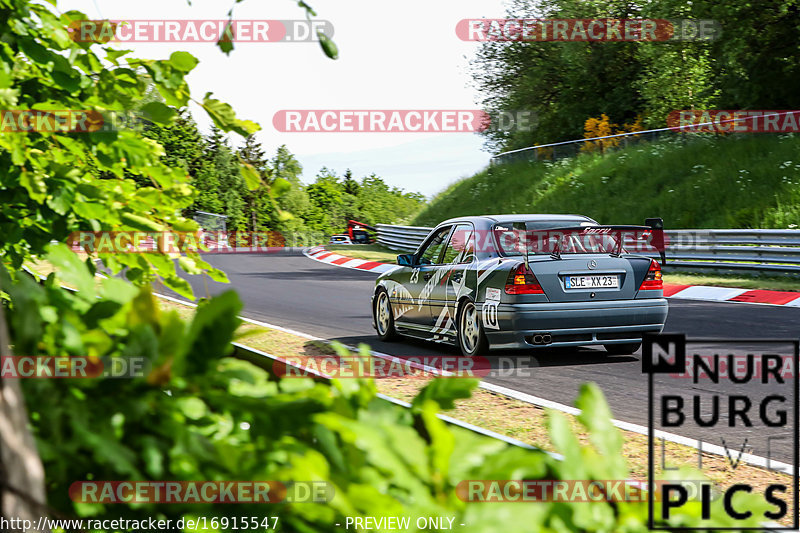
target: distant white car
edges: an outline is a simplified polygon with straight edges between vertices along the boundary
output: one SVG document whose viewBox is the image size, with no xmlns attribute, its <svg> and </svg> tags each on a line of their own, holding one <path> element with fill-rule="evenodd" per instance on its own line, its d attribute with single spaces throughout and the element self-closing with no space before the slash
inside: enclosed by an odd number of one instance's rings
<svg viewBox="0 0 800 533">
<path fill-rule="evenodd" d="M 335 245 L 351 245 L 353 244 L 349 236 L 343 235 L 333 235 L 330 239 L 328 244 Z"/>
</svg>

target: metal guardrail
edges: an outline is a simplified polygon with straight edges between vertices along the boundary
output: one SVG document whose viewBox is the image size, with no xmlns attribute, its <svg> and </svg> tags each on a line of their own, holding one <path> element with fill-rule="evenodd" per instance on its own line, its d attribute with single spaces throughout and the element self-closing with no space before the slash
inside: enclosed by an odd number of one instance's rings
<svg viewBox="0 0 800 533">
<path fill-rule="evenodd" d="M 722 120 L 715 122 L 706 122 L 631 132 L 626 132 L 604 136 L 571 140 L 527 147 L 503 152 L 494 156 L 490 160 L 490 165 L 504 164 L 519 161 L 553 161 L 575 156 L 585 149 L 591 152 L 597 151 L 603 153 L 626 147 L 642 142 L 656 141 L 665 138 L 676 138 L 682 140 L 702 138 L 696 132 L 707 126 L 714 131 L 724 131 L 721 126 L 728 123 L 731 127 L 730 135 L 740 135 L 748 132 L 739 130 L 738 125 L 746 125 L 746 121 L 771 116 L 778 117 L 798 113 L 794 111 L 786 111 L 763 115 L 759 115 Z"/>
<path fill-rule="evenodd" d="M 667 248 L 666 253 L 667 260 L 666 268 L 679 270 L 728 272 L 743 272 L 800 275 L 800 230 L 710 229 L 706 230 L 678 230 L 666 231 Z M 414 252 L 433 228 L 412 226 L 396 226 L 379 224 L 377 242 L 393 251 Z"/>
<path fill-rule="evenodd" d="M 428 227 L 408 226 L 400 226 L 381 224 L 376 225 L 378 231 L 377 242 L 382 245 L 392 250 L 414 252 L 433 228 Z"/>
</svg>

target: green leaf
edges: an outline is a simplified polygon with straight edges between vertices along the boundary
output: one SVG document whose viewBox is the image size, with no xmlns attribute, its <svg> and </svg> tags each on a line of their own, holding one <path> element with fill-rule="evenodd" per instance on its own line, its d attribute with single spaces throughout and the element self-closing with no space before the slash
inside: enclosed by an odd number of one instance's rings
<svg viewBox="0 0 800 533">
<path fill-rule="evenodd" d="M 56 243 L 47 245 L 47 258 L 55 267 L 59 278 L 65 282 L 75 287 L 80 295 L 86 299 L 93 299 L 95 294 L 95 285 L 94 278 L 83 261 L 64 243 Z"/>
<path fill-rule="evenodd" d="M 147 119 L 163 124 L 169 124 L 177 114 L 175 109 L 160 102 L 150 102 L 141 107 L 141 109 Z"/>
<path fill-rule="evenodd" d="M 185 416 L 193 420 L 197 420 L 205 416 L 208 412 L 207 406 L 201 399 L 193 397 L 186 398 L 181 398 L 177 401 L 178 407 Z"/>
<path fill-rule="evenodd" d="M 455 447 L 455 437 L 444 421 L 437 416 L 437 403 L 433 401 L 426 401 L 417 407 L 420 411 L 420 415 L 430 439 L 430 445 L 429 449 L 431 469 L 433 473 L 431 481 L 439 485 L 438 489 L 442 491 L 449 476 L 450 458 Z"/>
<path fill-rule="evenodd" d="M 243 161 L 240 165 L 240 170 L 241 174 L 244 179 L 247 186 L 249 190 L 257 190 L 262 183 L 261 177 L 259 173 L 254 166 Z"/>
<path fill-rule="evenodd" d="M 106 58 L 111 62 L 117 66 L 119 58 L 132 52 L 132 50 L 119 50 L 112 48 L 104 48 L 106 54 Z"/>
<path fill-rule="evenodd" d="M 208 92 L 205 96 L 201 105 L 207 112 L 217 127 L 224 131 L 233 131 L 245 137 L 251 135 L 260 129 L 259 125 L 251 121 L 237 119 L 231 106 L 216 99 L 211 98 L 212 93 Z"/>
<path fill-rule="evenodd" d="M 61 186 L 48 198 L 47 203 L 55 212 L 61 215 L 64 215 L 72 209 L 75 194 L 73 188 L 65 186 Z"/>
<path fill-rule="evenodd" d="M 455 408 L 455 400 L 460 399 L 469 398 L 473 389 L 478 386 L 480 380 L 471 378 L 435 378 L 419 392 L 412 402 L 412 409 L 417 412 L 427 401 L 434 401 L 443 409 L 449 410 Z"/>
<path fill-rule="evenodd" d="M 178 294 L 187 298 L 193 299 L 194 295 L 191 286 L 188 281 L 176 275 L 163 278 L 164 285 Z"/>
<path fill-rule="evenodd" d="M 170 63 L 177 69 L 183 72 L 187 73 L 196 67 L 199 62 L 192 54 L 184 51 L 176 51 L 171 54 L 170 59 Z"/>
<path fill-rule="evenodd" d="M 159 232 L 164 230 L 164 226 L 143 216 L 126 212 L 121 215 L 120 217 L 123 222 L 134 229 L 145 231 Z"/>
<path fill-rule="evenodd" d="M 31 199 L 38 203 L 43 203 L 47 195 L 47 188 L 45 184 L 44 177 L 40 172 L 23 170 L 20 174 L 20 183 L 29 193 Z"/>
<path fill-rule="evenodd" d="M 318 30 L 317 33 L 320 44 L 326 56 L 334 60 L 338 59 L 338 48 L 334 42 L 326 35 L 322 32 Z"/>
<path fill-rule="evenodd" d="M 299 0 L 298 3 L 299 6 L 306 10 L 309 15 L 313 16 L 317 16 L 317 14 L 305 1 L 301 0 Z"/>
<path fill-rule="evenodd" d="M 283 210 L 278 210 L 278 220 L 282 222 L 286 222 L 286 221 L 294 219 L 294 215 L 291 213 L 287 211 Z"/>
<path fill-rule="evenodd" d="M 230 353 L 232 347 L 230 343 L 234 333 L 241 323 L 237 315 L 241 312 L 242 304 L 237 294 L 232 291 L 227 291 L 210 299 L 198 308 L 184 342 L 186 363 L 189 373 L 202 372 L 213 362 Z"/>
<path fill-rule="evenodd" d="M 622 479 L 627 473 L 626 461 L 622 452 L 623 440 L 621 432 L 613 425 L 610 410 L 601 389 L 595 383 L 586 383 L 581 386 L 576 405 L 581 411 L 577 418 L 586 428 L 590 434 L 590 439 L 597 449 L 604 457 L 604 463 L 610 470 L 609 474 L 616 479 Z"/>
<path fill-rule="evenodd" d="M 225 27 L 222 34 L 217 42 L 219 49 L 228 56 L 234 48 L 233 42 L 234 36 L 233 28 L 230 20 Z"/>
<path fill-rule="evenodd" d="M 179 259 L 179 266 L 188 274 L 193 275 L 197 275 L 202 273 L 201 269 L 197 267 L 194 260 L 190 258 L 182 255 Z"/>
<path fill-rule="evenodd" d="M 276 178 L 271 184 L 269 194 L 273 197 L 278 197 L 282 196 L 290 191 L 292 187 L 291 182 L 283 178 Z"/>
<path fill-rule="evenodd" d="M 581 446 L 577 438 L 572 432 L 569 421 L 563 413 L 553 410 L 548 410 L 548 429 L 550 440 L 557 451 L 564 456 L 561 473 L 562 479 L 586 479 L 587 472 L 582 455 Z"/>
</svg>

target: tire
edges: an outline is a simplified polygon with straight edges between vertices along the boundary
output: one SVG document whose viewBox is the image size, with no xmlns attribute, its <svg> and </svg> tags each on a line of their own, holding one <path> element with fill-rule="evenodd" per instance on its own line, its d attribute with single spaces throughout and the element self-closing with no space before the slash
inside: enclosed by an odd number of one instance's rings
<svg viewBox="0 0 800 533">
<path fill-rule="evenodd" d="M 604 345 L 605 350 L 607 351 L 609 355 L 630 355 L 636 352 L 641 347 L 642 343 L 640 342 L 633 343 L 617 344 L 612 344 Z"/>
<path fill-rule="evenodd" d="M 392 308 L 387 291 L 381 288 L 376 294 L 373 306 L 373 317 L 379 339 L 386 342 L 396 339 L 398 335 L 395 328 Z"/>
<path fill-rule="evenodd" d="M 483 329 L 481 322 L 478 318 L 479 313 L 474 302 L 467 300 L 460 307 L 457 316 L 457 334 L 459 347 L 462 353 L 466 357 L 472 357 L 479 355 L 488 351 L 489 344 Z"/>
</svg>

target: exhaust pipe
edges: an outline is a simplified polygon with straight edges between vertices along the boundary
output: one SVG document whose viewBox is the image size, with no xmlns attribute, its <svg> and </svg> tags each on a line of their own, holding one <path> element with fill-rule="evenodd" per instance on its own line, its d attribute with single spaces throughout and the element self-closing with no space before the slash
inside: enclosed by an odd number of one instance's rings
<svg viewBox="0 0 800 533">
<path fill-rule="evenodd" d="M 552 338 L 551 334 L 536 334 L 531 337 L 532 344 L 537 345 L 546 345 L 552 343 Z"/>
</svg>

